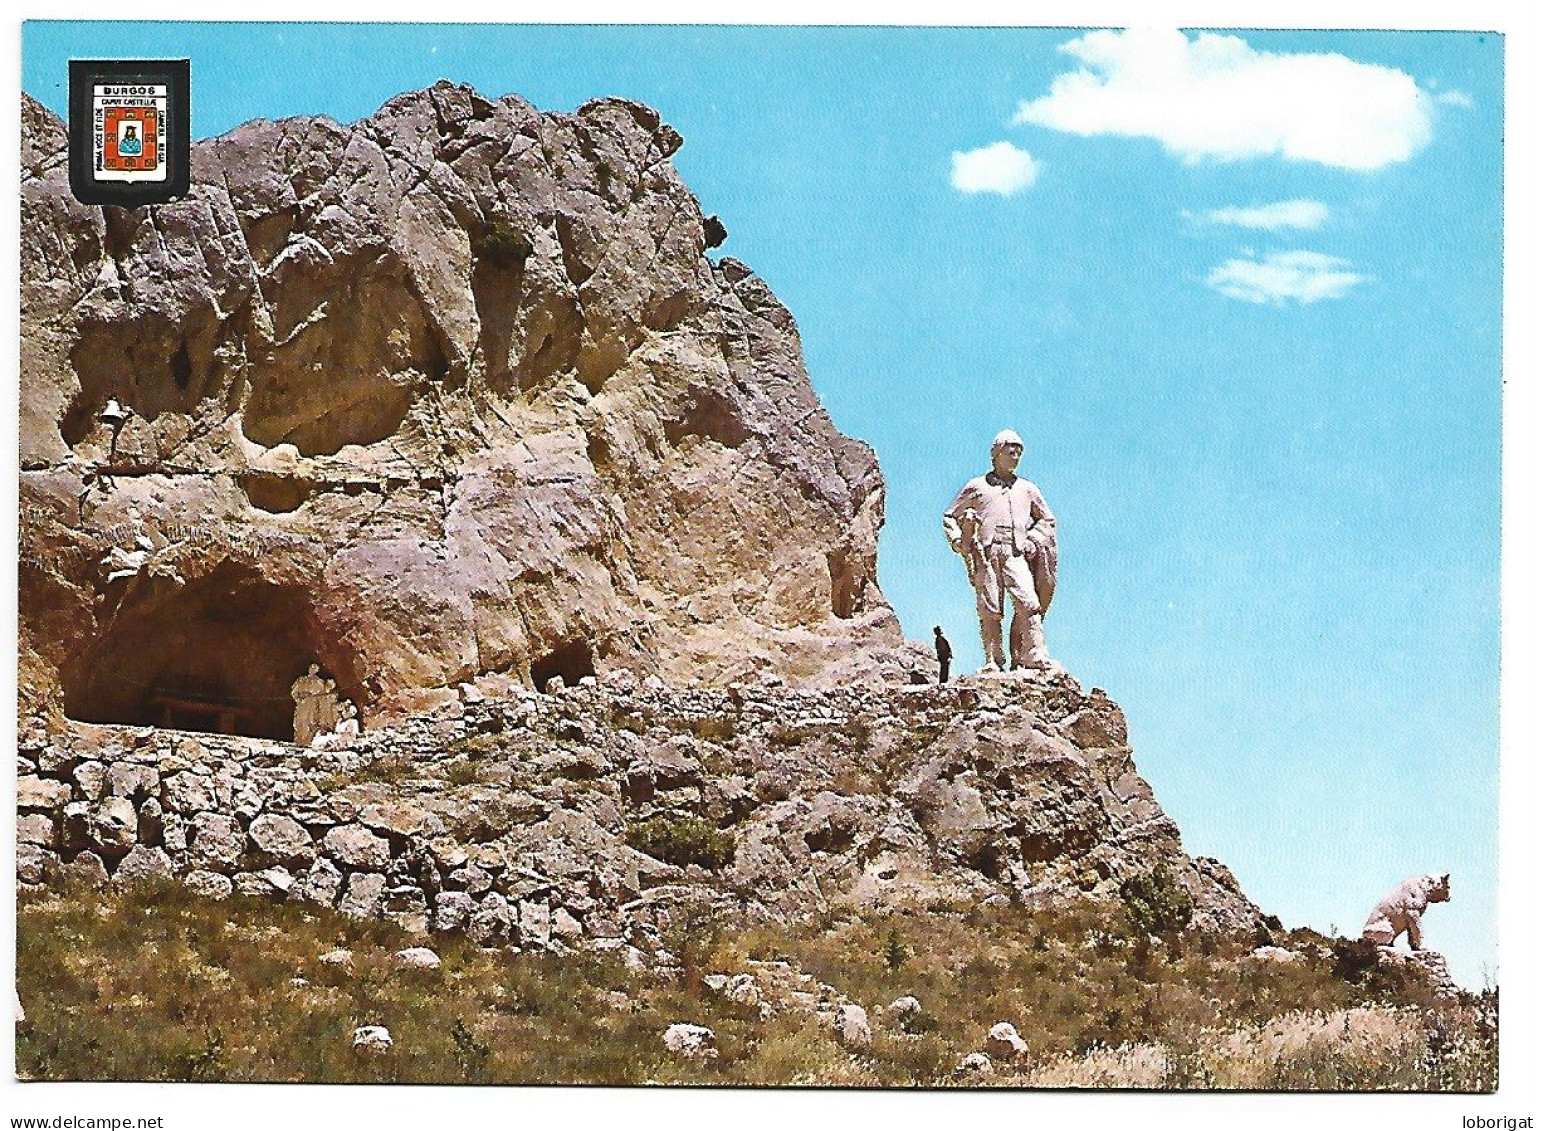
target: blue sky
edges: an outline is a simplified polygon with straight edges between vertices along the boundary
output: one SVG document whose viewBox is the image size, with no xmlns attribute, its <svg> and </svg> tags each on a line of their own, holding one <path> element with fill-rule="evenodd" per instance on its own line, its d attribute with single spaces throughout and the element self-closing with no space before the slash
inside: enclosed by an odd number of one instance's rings
<svg viewBox="0 0 1543 1131">
<path fill-rule="evenodd" d="M 1503 42 L 1495 34 L 1248 32 L 1088 36 L 1072 30 L 33 24 L 24 29 L 23 88 L 62 113 L 68 57 L 192 56 L 195 136 L 214 136 L 249 118 L 321 113 L 350 122 L 396 93 L 447 78 L 559 111 L 611 93 L 650 102 L 686 137 L 675 165 L 731 235 L 722 250 L 752 265 L 797 316 L 814 385 L 842 429 L 874 445 L 890 485 L 880 579 L 912 637 L 943 623 L 966 666 L 979 662 L 971 592 L 939 529 L 939 514 L 964 479 L 985 469 L 990 436 L 1008 426 L 1026 437 L 1024 465 L 1061 519 L 1062 580 L 1047 630 L 1051 648 L 1086 685 L 1104 686 L 1128 711 L 1139 766 L 1195 851 L 1223 859 L 1255 900 L 1287 921 L 1353 933 L 1377 897 L 1411 873 L 1452 871 L 1455 903 L 1431 913 L 1427 935 L 1469 985 L 1494 972 L 1499 649 L 1501 143 Z"/>
</svg>

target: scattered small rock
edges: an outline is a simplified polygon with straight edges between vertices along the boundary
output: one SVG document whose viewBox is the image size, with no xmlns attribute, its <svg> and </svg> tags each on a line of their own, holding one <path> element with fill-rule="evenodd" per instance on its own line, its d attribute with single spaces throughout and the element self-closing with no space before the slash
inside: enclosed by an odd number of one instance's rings
<svg viewBox="0 0 1543 1131">
<path fill-rule="evenodd" d="M 383 1026 L 362 1026 L 355 1030 L 353 1036 L 353 1049 L 369 1052 L 382 1052 L 390 1050 L 393 1045 L 393 1039 L 388 1029 Z"/>
<path fill-rule="evenodd" d="M 988 1076 L 994 1074 L 994 1066 L 990 1056 L 980 1052 L 975 1052 L 964 1057 L 955 1069 L 956 1075 L 967 1076 Z"/>
<path fill-rule="evenodd" d="M 1304 956 L 1294 951 L 1277 946 L 1267 945 L 1255 949 L 1252 953 L 1252 957 L 1260 960 L 1284 963 L 1300 963 L 1306 960 Z"/>
<path fill-rule="evenodd" d="M 991 1028 L 986 1039 L 986 1052 L 995 1058 L 1009 1061 L 1025 1058 L 1028 1052 L 1028 1046 L 1011 1023 L 1001 1021 Z"/>
<path fill-rule="evenodd" d="M 345 948 L 336 948 L 321 955 L 318 960 L 325 965 L 344 967 L 351 966 L 354 959 L 353 952 Z"/>
<path fill-rule="evenodd" d="M 418 946 L 405 949 L 396 953 L 395 957 L 398 962 L 411 968 L 427 970 L 438 970 L 442 964 L 439 955 L 430 948 Z"/>
<path fill-rule="evenodd" d="M 872 1044 L 872 1034 L 866 1012 L 862 1007 L 854 1004 L 847 1004 L 837 1007 L 833 1023 L 835 1035 L 842 1045 L 848 1048 L 865 1047 Z"/>
<path fill-rule="evenodd" d="M 600 1002 L 607 1008 L 619 1012 L 630 1012 L 633 1007 L 633 1001 L 625 992 L 617 990 L 600 991 L 599 998 Z"/>
<path fill-rule="evenodd" d="M 668 1051 L 679 1056 L 712 1058 L 717 1056 L 715 1032 L 708 1027 L 687 1023 L 676 1023 L 669 1026 L 664 1033 L 663 1042 Z"/>
</svg>

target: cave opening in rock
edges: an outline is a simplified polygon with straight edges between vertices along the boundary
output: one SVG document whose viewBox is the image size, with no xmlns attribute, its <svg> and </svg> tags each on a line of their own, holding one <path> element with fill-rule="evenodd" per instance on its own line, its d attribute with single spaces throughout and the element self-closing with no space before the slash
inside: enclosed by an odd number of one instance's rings
<svg viewBox="0 0 1543 1131">
<path fill-rule="evenodd" d="M 264 581 L 254 568 L 227 561 L 208 574 L 181 585 L 164 578 L 140 580 L 113 611 L 102 613 L 97 638 L 62 671 L 66 715 L 79 721 L 162 727 L 293 741 L 295 704 L 289 689 L 313 662 L 334 672 L 342 685 L 348 682 L 336 661 L 315 646 L 320 635 L 304 589 Z"/>
<path fill-rule="evenodd" d="M 531 672 L 532 682 L 537 689 L 544 689 L 548 681 L 555 676 L 561 676 L 566 686 L 575 686 L 582 677 L 595 675 L 593 656 L 587 640 L 577 639 L 565 642 L 532 664 Z"/>
<path fill-rule="evenodd" d="M 295 511 L 312 497 L 313 489 L 311 484 L 300 478 L 271 473 L 249 472 L 241 473 L 237 480 L 253 507 L 272 513 L 289 513 Z"/>
</svg>

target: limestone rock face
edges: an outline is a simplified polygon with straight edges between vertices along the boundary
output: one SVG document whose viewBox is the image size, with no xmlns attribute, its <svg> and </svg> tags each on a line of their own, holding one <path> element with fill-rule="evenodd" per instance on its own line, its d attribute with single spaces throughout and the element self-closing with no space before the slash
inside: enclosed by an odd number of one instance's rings
<svg viewBox="0 0 1543 1131">
<path fill-rule="evenodd" d="M 168 724 L 287 739 L 295 708 L 288 687 L 317 662 L 369 722 L 436 703 L 435 691 L 495 671 L 531 687 L 620 669 L 700 685 L 774 669 L 795 682 L 898 667 L 899 625 L 874 580 L 884 485 L 871 449 L 838 433 L 811 389 L 792 316 L 745 265 L 706 258 L 703 213 L 669 161 L 683 139 L 646 106 L 608 98 L 560 115 L 444 83 L 399 97 L 350 127 L 323 118 L 255 121 L 193 147 L 191 194 L 177 203 L 133 210 L 82 207 L 68 194 L 63 124 L 25 95 L 22 102 L 21 685 L 24 712 L 57 710 L 87 721 Z M 103 417 L 111 400 L 130 415 Z"/>
</svg>

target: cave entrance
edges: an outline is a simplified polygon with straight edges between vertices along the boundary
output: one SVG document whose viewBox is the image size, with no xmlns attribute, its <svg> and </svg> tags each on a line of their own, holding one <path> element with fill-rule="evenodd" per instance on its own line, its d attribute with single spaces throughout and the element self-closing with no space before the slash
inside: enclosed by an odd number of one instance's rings
<svg viewBox="0 0 1543 1131">
<path fill-rule="evenodd" d="M 145 579 L 101 625 L 99 637 L 62 673 L 66 715 L 79 721 L 161 727 L 293 741 L 296 706 L 289 689 L 313 662 L 328 667 L 314 643 L 321 637 L 305 590 L 264 581 L 254 568 L 226 562 L 207 575 L 180 585 L 165 578 Z M 343 687 L 342 691 L 359 702 L 361 689 Z"/>
<path fill-rule="evenodd" d="M 565 686 L 575 686 L 582 677 L 595 675 L 594 661 L 588 642 L 580 639 L 565 642 L 532 664 L 531 671 L 532 682 L 538 690 L 544 690 L 547 683 L 553 676 L 562 676 Z"/>
</svg>

